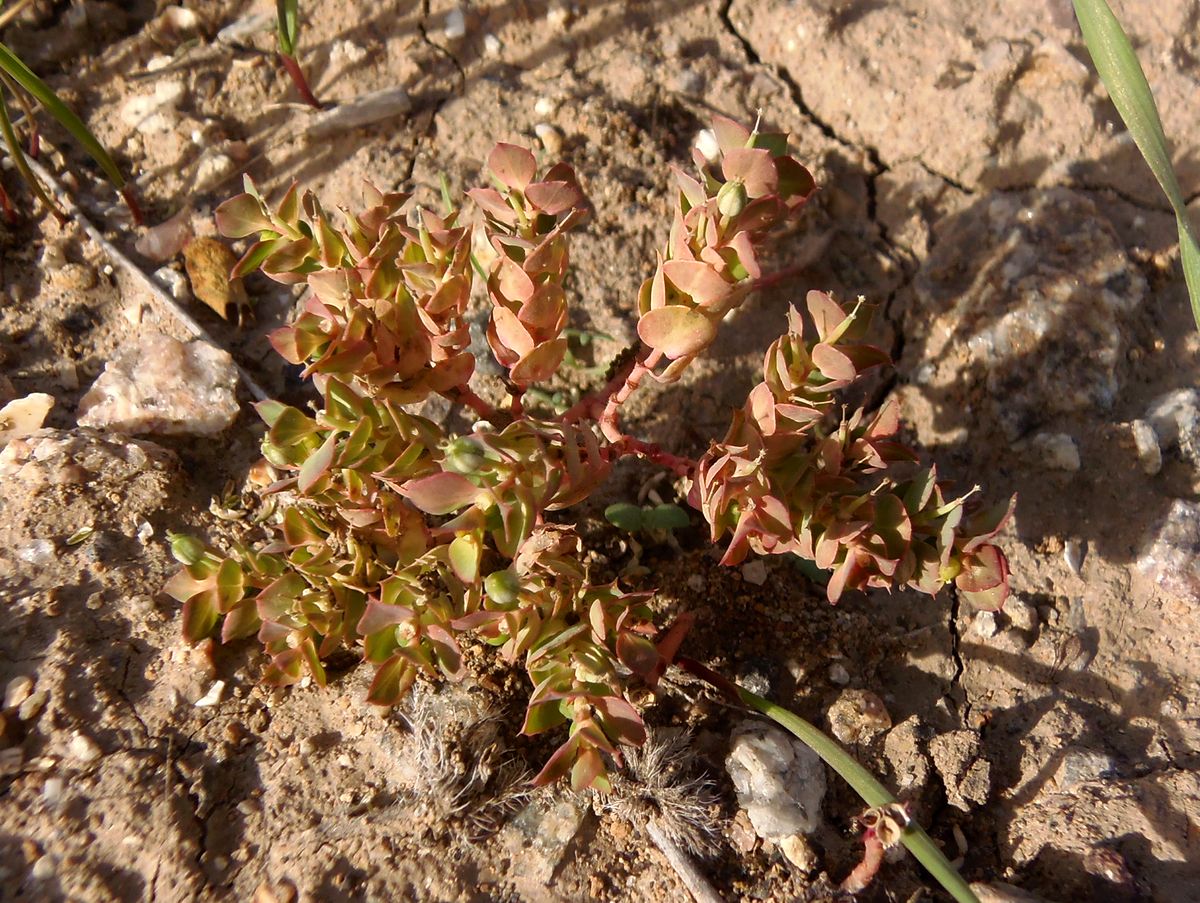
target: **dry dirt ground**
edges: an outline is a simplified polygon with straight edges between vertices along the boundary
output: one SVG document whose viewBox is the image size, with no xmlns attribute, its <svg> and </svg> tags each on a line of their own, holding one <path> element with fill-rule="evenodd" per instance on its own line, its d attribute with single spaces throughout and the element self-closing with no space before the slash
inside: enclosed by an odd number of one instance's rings
<svg viewBox="0 0 1200 903">
<path fill-rule="evenodd" d="M 595 347 L 601 363 L 633 338 L 632 298 L 667 230 L 669 175 L 713 112 L 787 129 L 822 186 L 800 225 L 776 245 L 775 265 L 806 264 L 796 280 L 752 300 L 684 384 L 646 394 L 628 415 L 641 433 L 690 455 L 721 434 L 791 303 L 812 287 L 877 301 L 879 333 L 899 365 L 874 391 L 901 399 L 911 436 L 944 473 L 994 499 L 1020 494 L 1006 538 L 1014 595 L 1003 613 L 971 613 L 951 596 L 857 595 L 832 609 L 789 562 L 769 560 L 762 584 L 717 566 L 698 527 L 640 555 L 665 617 L 684 606 L 699 616 L 687 650 L 825 726 L 832 710 L 848 722 L 856 754 L 902 795 L 971 881 L 1009 882 L 1049 900 L 1189 900 L 1200 887 L 1200 582 L 1193 555 L 1200 547 L 1200 427 L 1192 394 L 1160 423 L 1161 469 L 1132 427 L 1164 394 L 1197 384 L 1197 343 L 1173 246 L 1174 222 L 1091 70 L 1067 0 L 892 0 L 575 1 L 303 0 L 302 59 L 323 102 L 341 103 L 382 87 L 407 87 L 410 113 L 317 138 L 273 56 L 269 26 L 220 43 L 219 30 L 274 6 L 265 0 L 193 0 L 197 29 L 173 31 L 153 2 L 37 2 L 2 37 L 72 102 L 132 175 L 152 224 L 186 209 L 200 234 L 245 169 L 273 196 L 298 179 L 332 205 L 355 202 L 364 177 L 434 203 L 440 173 L 456 187 L 473 182 L 494 140 L 538 145 L 537 127 L 580 174 L 597 214 L 575 246 L 575 326 L 612 336 Z M 253 462 L 259 434 L 250 411 L 218 439 L 127 439 L 77 429 L 75 405 L 107 361 L 149 328 L 185 336 L 174 319 L 76 227 L 33 216 L 0 230 L 0 389 L 8 398 L 40 390 L 56 397 L 38 455 L 7 471 L 0 487 L 0 686 L 10 687 L 0 747 L 0 900 L 202 900 L 287 899 L 287 881 L 307 900 L 682 900 L 687 893 L 639 827 L 586 798 L 495 779 L 452 805 L 456 768 L 489 756 L 499 773 L 538 767 L 550 747 L 517 736 L 524 678 L 473 652 L 470 691 L 418 690 L 419 705 L 381 712 L 363 702 L 364 670 L 351 668 L 329 687 L 273 692 L 256 685 L 261 653 L 242 643 L 206 655 L 181 643 L 177 606 L 159 589 L 173 570 L 165 532 L 186 529 L 222 543 L 253 529 L 218 513 Z M 652 728 L 685 727 L 718 797 L 706 813 L 718 844 L 698 866 L 727 900 L 829 899 L 855 860 L 857 799 L 831 775 L 808 870 L 750 833 L 723 765 L 736 713 L 683 681 L 645 709 Z M 1200 2 L 1118 3 L 1156 90 L 1186 192 L 1200 188 Z M 241 330 L 191 301 L 187 308 L 271 393 L 294 398 L 298 386 L 262 340 L 293 302 L 278 285 L 249 280 L 258 319 Z M 138 232 L 89 162 L 51 127 L 52 165 L 94 222 L 148 272 L 161 266 L 133 251 Z M 864 900 L 942 899 L 911 858 L 888 863 Z M 597 517 L 598 505 L 581 514 L 596 567 L 618 573 L 631 563 L 631 547 Z M 850 689 L 878 694 L 892 728 L 857 723 Z M 633 496 L 649 470 L 621 470 L 600 503 Z M 437 754 L 450 761 L 441 795 L 421 779 Z M 8 168 L 0 176 L 26 211 L 33 205 Z"/>
</svg>

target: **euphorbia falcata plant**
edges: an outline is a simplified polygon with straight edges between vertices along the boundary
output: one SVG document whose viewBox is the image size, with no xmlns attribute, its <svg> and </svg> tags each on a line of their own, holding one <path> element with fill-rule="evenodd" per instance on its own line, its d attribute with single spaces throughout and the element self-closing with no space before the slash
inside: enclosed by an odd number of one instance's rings
<svg viewBox="0 0 1200 903">
<path fill-rule="evenodd" d="M 191 643 L 218 633 L 222 642 L 256 634 L 271 658 L 264 678 L 274 685 L 326 681 L 325 661 L 338 650 L 351 650 L 376 667 L 370 700 L 395 704 L 421 674 L 459 680 L 466 675 L 459 639 L 470 631 L 527 669 L 532 686 L 523 730 L 530 735 L 567 726 L 564 741 L 535 779 L 543 784 L 569 774 L 574 788 L 608 789 L 607 769 L 646 737 L 641 717 L 629 698 L 636 685 L 654 685 L 679 648 L 682 628 L 658 636 L 646 593 L 591 581 L 574 527 L 546 516 L 584 501 L 622 456 L 641 456 L 690 482 L 690 497 L 732 565 L 750 554 L 795 554 L 830 572 L 829 599 L 858 588 L 906 586 L 931 594 L 952 581 L 965 599 L 996 608 L 1007 594 L 1006 558 L 992 542 L 1010 507 L 972 513 L 969 497 L 952 497 L 897 439 L 898 409 L 845 411 L 838 395 L 888 358 L 861 340 L 866 308 L 811 291 L 766 355 L 762 376 L 721 441 L 695 462 L 623 432 L 620 406 L 647 378 L 671 383 L 712 343 L 724 318 L 764 282 L 761 249 L 772 230 L 797 214 L 815 189 L 811 175 L 787 152 L 787 138 L 720 119 L 713 125 L 721 153 L 710 161 L 697 152 L 695 174 L 676 171 L 675 213 L 670 235 L 636 300 L 640 345 L 616 367 L 609 382 L 558 417 L 537 417 L 522 404 L 525 392 L 555 375 L 567 352 L 569 233 L 588 218 L 586 199 L 572 169 L 561 163 L 541 169 L 530 150 L 500 143 L 486 161 L 490 185 L 466 192 L 479 214 L 473 227 L 459 209 L 406 211 L 407 196 L 369 188 L 365 211 L 333 221 L 313 195 L 292 189 L 271 208 L 247 181 L 247 192 L 221 205 L 216 216 L 225 236 L 257 238 L 237 268 L 308 287 L 298 318 L 271 336 L 277 352 L 304 371 L 322 397 L 314 414 L 273 401 L 257 408 L 268 428 L 262 447 L 281 501 L 273 542 L 219 553 L 179 537 L 174 550 L 186 566 L 167 587 L 184 605 L 184 633 Z M 466 320 L 474 275 L 471 257 L 473 229 L 481 229 L 495 254 L 487 266 L 488 346 L 502 370 L 507 402 L 494 408 L 468 385 L 475 369 Z M 474 427 L 461 435 L 411 410 L 435 394 L 459 405 Z"/>
</svg>

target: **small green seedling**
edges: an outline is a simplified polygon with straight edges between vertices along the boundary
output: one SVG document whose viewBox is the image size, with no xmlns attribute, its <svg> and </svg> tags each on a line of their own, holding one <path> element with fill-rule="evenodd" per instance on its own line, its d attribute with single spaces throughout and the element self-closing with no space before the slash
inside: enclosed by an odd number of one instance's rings
<svg viewBox="0 0 1200 903">
<path fill-rule="evenodd" d="M 1187 202 L 1172 166 L 1166 137 L 1148 81 L 1126 34 L 1105 0 L 1074 0 L 1074 6 L 1085 41 L 1097 70 L 1131 136 L 1167 197 L 1177 220 L 1181 261 L 1194 317 L 1200 329 L 1200 247 L 1187 210 Z"/>
<path fill-rule="evenodd" d="M 298 42 L 300 19 L 297 0 L 276 0 L 277 16 L 277 33 L 278 53 L 282 64 L 304 102 L 315 108 L 320 108 L 320 104 L 311 89 L 302 68 L 297 60 L 296 53 Z"/>
<path fill-rule="evenodd" d="M 36 126 L 31 99 L 35 101 L 65 128 L 96 162 L 112 185 L 121 193 L 136 223 L 141 224 L 142 215 L 135 196 L 116 163 L 79 117 L 34 73 L 4 44 L 0 43 L 0 134 L 18 172 L 33 192 L 60 221 L 66 221 L 67 217 L 29 166 L 11 118 L 6 94 L 22 107 L 31 137 L 31 150 L 37 151 Z M 0 187 L 0 204 L 9 220 L 15 218 L 15 211 Z"/>
<path fill-rule="evenodd" d="M 604 516 L 614 526 L 631 533 L 643 531 L 671 531 L 685 528 L 691 523 L 687 513 L 677 505 L 667 503 L 650 506 L 642 506 L 624 502 L 611 505 L 605 509 Z"/>
</svg>

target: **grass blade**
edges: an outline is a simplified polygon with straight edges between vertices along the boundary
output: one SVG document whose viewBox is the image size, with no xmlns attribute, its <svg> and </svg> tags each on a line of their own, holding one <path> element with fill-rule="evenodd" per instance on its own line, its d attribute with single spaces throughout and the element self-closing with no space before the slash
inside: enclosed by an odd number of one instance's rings
<svg viewBox="0 0 1200 903">
<path fill-rule="evenodd" d="M 14 54 L 4 44 L 0 42 L 0 69 L 37 100 L 46 111 L 58 121 L 99 165 L 110 182 L 119 190 L 125 189 L 125 180 L 115 162 L 78 116 L 58 98 L 56 94 Z"/>
<path fill-rule="evenodd" d="M 17 170 L 35 194 L 60 222 L 66 222 L 66 215 L 47 193 L 40 181 L 30 168 L 12 124 L 8 109 L 2 93 L 0 93 L 0 135 L 7 146 Z M 5 207 L 9 206 L 6 202 Z"/>
<path fill-rule="evenodd" d="M 1200 329 L 1200 248 L 1186 208 L 1186 201 L 1172 166 L 1165 134 L 1150 87 L 1128 37 L 1105 0 L 1072 0 L 1085 42 L 1101 79 L 1136 144 L 1168 199 L 1177 218 L 1181 261 L 1194 317 Z"/>
<path fill-rule="evenodd" d="M 277 0 L 276 4 L 277 12 L 277 30 L 280 52 L 286 56 L 294 57 L 298 38 L 299 19 L 298 12 L 298 0 Z"/>
</svg>

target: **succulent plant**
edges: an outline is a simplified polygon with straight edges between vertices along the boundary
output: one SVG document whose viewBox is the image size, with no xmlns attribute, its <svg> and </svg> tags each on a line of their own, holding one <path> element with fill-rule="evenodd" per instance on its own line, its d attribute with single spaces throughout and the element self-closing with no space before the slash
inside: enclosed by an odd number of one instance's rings
<svg viewBox="0 0 1200 903">
<path fill-rule="evenodd" d="M 272 540 L 219 553 L 188 537 L 172 536 L 172 549 L 183 566 L 165 589 L 183 604 L 183 633 L 190 643 L 218 634 L 222 643 L 256 634 L 269 657 L 263 678 L 274 685 L 327 681 L 326 661 L 348 649 L 376 668 L 368 699 L 385 706 L 399 701 L 420 676 L 458 681 L 467 675 L 461 640 L 470 633 L 511 662 L 522 661 L 532 685 L 523 731 L 530 735 L 567 728 L 565 738 L 534 780 L 543 784 L 568 775 L 574 787 L 608 789 L 608 768 L 647 736 L 630 691 L 655 684 L 682 642 L 686 619 L 659 639 L 648 604 L 653 594 L 591 581 L 575 529 L 545 516 L 585 501 L 621 456 L 641 455 L 692 481 L 691 501 L 709 523 L 714 541 L 730 534 L 726 564 L 753 553 L 796 553 L 831 571 L 830 600 L 853 588 L 909 586 L 931 593 L 950 581 L 976 602 L 998 606 L 1008 589 L 1006 560 L 992 541 L 1009 509 L 970 514 L 968 497 L 948 499 L 932 468 L 921 469 L 897 438 L 897 409 L 843 414 L 836 395 L 887 356 L 858 340 L 864 306 L 846 312 L 825 294 L 810 293 L 807 306 L 816 338 L 806 338 L 804 317 L 793 309 L 786 333 L 767 352 L 763 379 L 736 414 L 727 436 L 696 463 L 621 432 L 615 412 L 646 375 L 671 382 L 712 340 L 723 317 L 761 283 L 760 249 L 769 231 L 797 211 L 814 189 L 812 178 L 787 152 L 787 138 L 718 119 L 719 159 L 696 158 L 697 176 L 677 172 L 677 211 L 669 240 L 638 298 L 640 346 L 620 361 L 607 385 L 555 419 L 527 414 L 520 397 L 557 373 L 566 356 L 568 233 L 587 218 L 588 205 L 573 170 L 561 163 L 541 171 L 531 151 L 499 144 L 486 161 L 492 185 L 467 192 L 480 214 L 472 227 L 453 206 L 443 215 L 408 208 L 408 196 L 367 186 L 365 210 L 332 218 L 313 195 L 292 186 L 277 205 L 268 205 L 252 184 L 216 211 L 224 235 L 255 239 L 234 270 L 307 287 L 299 312 L 270 338 L 281 357 L 302 368 L 322 398 L 310 413 L 272 400 L 257 407 L 267 427 L 258 474 L 272 503 Z M 470 248 L 477 228 L 496 254 L 487 266 L 488 346 L 502 369 L 510 405 L 498 410 L 474 392 L 467 317 L 474 277 Z M 474 427 L 459 435 L 411 410 L 434 394 L 462 406 Z M 634 511 L 638 528 L 668 529 L 687 521 L 682 510 L 666 504 Z"/>
</svg>

